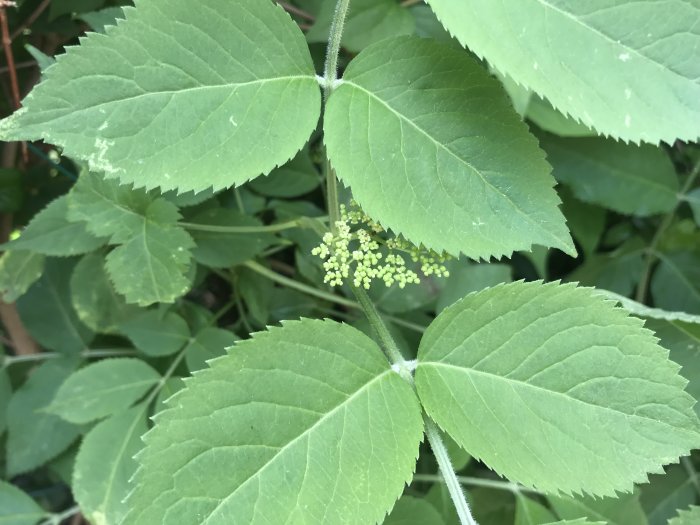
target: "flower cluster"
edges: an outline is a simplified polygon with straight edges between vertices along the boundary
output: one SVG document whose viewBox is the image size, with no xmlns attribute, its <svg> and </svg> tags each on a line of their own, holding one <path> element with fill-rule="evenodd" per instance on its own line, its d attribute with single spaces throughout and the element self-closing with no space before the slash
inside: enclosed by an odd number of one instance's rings
<svg viewBox="0 0 700 525">
<path fill-rule="evenodd" d="M 369 289 L 373 281 L 380 280 L 388 287 L 396 283 L 402 289 L 408 284 L 419 284 L 420 280 L 419 274 L 408 268 L 406 258 L 420 265 L 420 272 L 425 276 L 448 277 L 449 273 L 444 264 L 449 257 L 414 245 L 400 237 L 386 239 L 384 229 L 363 212 L 353 200 L 349 208 L 344 205 L 340 206 L 340 218 L 335 224 L 335 233 L 327 233 L 323 236 L 322 243 L 312 250 L 312 254 L 323 260 L 323 267 L 326 273 L 325 282 L 333 286 L 340 286 L 348 279 L 352 278 L 354 286 Z"/>
</svg>

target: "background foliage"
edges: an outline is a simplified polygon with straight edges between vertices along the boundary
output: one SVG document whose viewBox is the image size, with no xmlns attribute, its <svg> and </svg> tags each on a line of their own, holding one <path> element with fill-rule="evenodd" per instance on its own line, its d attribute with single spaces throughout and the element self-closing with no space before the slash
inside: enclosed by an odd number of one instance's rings
<svg viewBox="0 0 700 525">
<path fill-rule="evenodd" d="M 2 366 L 0 370 L 0 522 L 14 525 L 154 523 L 250 511 L 241 524 L 264 519 L 250 504 L 247 481 L 215 468 L 245 454 L 251 470 L 264 463 L 266 446 L 286 451 L 258 480 L 269 492 L 259 505 L 273 510 L 296 496 L 287 473 L 301 465 L 295 452 L 306 446 L 311 481 L 300 499 L 327 522 L 380 521 L 400 495 L 385 524 L 459 524 L 423 433 L 418 397 L 382 358 L 378 339 L 348 287 L 328 287 L 322 262 L 312 254 L 328 224 L 322 175 L 326 153 L 364 211 L 415 244 L 450 253 L 447 279 L 428 274 L 404 289 L 374 284 L 369 293 L 404 357 L 420 357 L 415 386 L 427 413 L 452 436 L 445 443 L 479 524 L 538 524 L 685 525 L 700 522 L 700 459 L 693 454 L 665 467 L 698 445 L 693 399 L 700 395 L 700 175 L 698 63 L 698 2 L 667 1 L 660 26 L 658 2 L 617 2 L 613 13 L 585 12 L 583 1 L 563 10 L 535 2 L 352 0 L 339 60 L 343 76 L 321 119 L 321 94 L 314 74 L 321 73 L 335 2 L 314 0 L 272 3 L 240 1 L 270 16 L 241 18 L 236 2 L 172 3 L 174 22 L 146 0 L 111 34 L 81 40 L 81 54 L 65 54 L 87 30 L 100 33 L 125 15 L 117 0 L 25 0 L 4 9 L 12 41 L 1 65 L 2 115 L 7 117 L 42 78 L 49 80 L 26 101 L 34 109 L 1 122 L 2 136 L 33 140 L 43 132 L 47 142 L 5 142 L 0 170 Z M 345 457 L 329 453 L 339 439 L 362 443 L 365 430 L 345 421 L 391 421 L 371 438 L 371 457 L 358 447 Z M 363 479 L 343 478 L 326 501 L 324 473 L 337 463 Z M 645 322 L 681 370 L 662 356 L 651 333 L 602 298 L 612 297 Z M 344 497 L 362 482 L 374 487 L 364 507 L 349 511 Z M 220 497 L 237 495 L 212 511 L 194 480 Z M 143 50 L 154 58 L 133 82 L 127 77 Z M 577 282 L 601 291 L 546 284 L 505 285 L 517 281 Z M 568 457 L 559 471 L 537 463 L 536 457 Z M 511 333 L 536 350 L 525 356 L 503 336 Z M 575 435 L 582 420 L 601 429 L 593 438 Z M 165 400 L 177 393 L 184 410 L 163 412 Z M 205 363 L 241 339 L 231 359 Z M 450 95 L 425 89 L 425 76 L 438 80 Z M 476 411 L 472 422 L 455 417 L 461 405 Z M 125 501 L 138 465 L 141 489 Z M 532 413 L 542 425 L 520 426 L 522 413 Z M 424 172 L 441 172 L 440 185 L 425 183 Z M 212 406 L 231 413 L 231 419 L 210 418 Z M 235 60 L 261 51 L 275 60 Z M 582 79 L 563 63 L 596 73 Z M 562 375 L 557 367 L 573 357 L 580 360 Z M 533 318 L 508 316 L 526 304 Z M 552 413 L 576 415 L 546 426 Z M 199 448 L 206 451 L 199 463 L 187 461 Z M 469 334 L 484 322 L 476 345 Z M 196 444 L 203 431 L 214 444 Z M 196 30 L 217 20 L 208 35 Z M 341 201 L 349 203 L 350 191 L 341 187 Z M 112 103 L 124 95 L 136 105 Z M 621 443 L 612 454 L 605 440 Z M 172 482 L 183 468 L 183 484 Z M 213 115 L 203 128 L 200 115 Z"/>
</svg>

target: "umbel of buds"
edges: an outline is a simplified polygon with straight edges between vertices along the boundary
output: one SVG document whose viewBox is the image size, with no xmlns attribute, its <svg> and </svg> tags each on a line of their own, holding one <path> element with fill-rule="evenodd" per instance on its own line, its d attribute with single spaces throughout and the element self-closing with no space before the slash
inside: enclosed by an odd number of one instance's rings
<svg viewBox="0 0 700 525">
<path fill-rule="evenodd" d="M 420 266 L 420 273 L 424 276 L 448 277 L 449 273 L 444 264 L 451 256 L 415 246 L 401 237 L 393 237 L 387 238 L 387 234 L 382 227 L 363 212 L 355 202 L 351 201 L 349 208 L 344 205 L 340 205 L 340 218 L 335 224 L 335 233 L 328 232 L 323 236 L 322 243 L 312 250 L 312 254 L 322 259 L 325 272 L 325 282 L 338 287 L 351 278 L 354 286 L 369 289 L 374 281 L 383 281 L 388 288 L 396 283 L 401 289 L 407 285 L 420 283 L 420 275 L 407 267 L 407 259 Z"/>
</svg>

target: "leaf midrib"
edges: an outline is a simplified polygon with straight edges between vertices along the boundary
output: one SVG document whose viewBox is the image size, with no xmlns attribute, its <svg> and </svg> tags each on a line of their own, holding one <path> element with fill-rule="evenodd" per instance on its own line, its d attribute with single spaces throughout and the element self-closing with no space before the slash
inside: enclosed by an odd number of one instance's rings
<svg viewBox="0 0 700 525">
<path fill-rule="evenodd" d="M 539 231 L 544 233 L 549 237 L 554 239 L 559 242 L 561 247 L 566 247 L 570 244 L 568 240 L 562 239 L 552 232 L 543 228 L 541 224 L 537 223 L 530 215 L 525 212 L 508 196 L 497 188 L 473 165 L 436 139 L 412 120 L 394 108 L 381 98 L 362 86 L 350 80 L 343 80 L 343 84 L 357 89 L 361 91 L 371 98 L 377 101 L 395 115 L 400 120 L 408 124 L 435 144 L 439 149 L 443 150 L 456 159 L 476 174 L 482 181 L 487 186 L 495 193 L 508 202 L 514 211 L 532 225 Z"/>
<path fill-rule="evenodd" d="M 275 82 L 289 80 L 312 80 L 316 82 L 314 75 L 289 75 L 286 76 L 267 78 L 244 82 L 220 84 L 204 85 L 193 87 L 174 90 L 152 91 L 128 97 L 103 102 L 82 108 L 70 108 L 69 115 L 72 116 L 79 115 L 85 112 L 116 104 L 120 104 L 150 97 L 168 95 L 180 95 L 186 93 L 191 93 L 208 90 L 229 89 L 237 89 L 243 87 L 258 85 L 262 85 L 271 82 Z M 62 118 L 66 115 L 62 115 L 55 118 L 50 118 L 48 122 Z"/>
<path fill-rule="evenodd" d="M 472 374 L 502 381 L 510 385 L 515 384 L 527 388 L 543 392 L 556 397 L 562 397 L 569 401 L 585 405 L 592 408 L 611 412 L 629 418 L 634 418 L 661 424 L 676 431 L 680 430 L 679 429 L 657 419 L 636 414 L 630 414 L 617 410 L 613 408 L 588 402 L 568 395 L 564 393 L 534 385 L 521 380 L 517 380 L 471 368 L 435 361 L 423 361 L 418 364 L 418 369 L 425 366 L 440 367 L 457 370 L 468 375 Z M 683 432 L 690 432 L 691 430 L 683 428 Z M 681 414 L 683 413 L 677 410 L 677 413 Z"/>
<path fill-rule="evenodd" d="M 387 369 L 373 378 L 358 389 L 340 403 L 327 412 L 312 425 L 282 447 L 269 459 L 246 479 L 242 482 L 227 496 L 219 502 L 217 506 L 208 513 L 200 525 L 208 525 L 211 517 L 241 489 L 258 476 L 278 459 L 282 454 L 296 443 L 310 434 L 338 411 L 342 408 L 344 408 L 355 398 L 368 389 L 371 385 L 393 372 L 391 369 Z"/>
</svg>

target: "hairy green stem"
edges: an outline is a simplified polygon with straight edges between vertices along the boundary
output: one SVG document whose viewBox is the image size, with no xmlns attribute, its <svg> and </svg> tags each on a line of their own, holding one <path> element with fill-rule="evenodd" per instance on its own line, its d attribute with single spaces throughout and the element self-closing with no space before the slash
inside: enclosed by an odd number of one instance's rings
<svg viewBox="0 0 700 525">
<path fill-rule="evenodd" d="M 350 0 L 338 0 L 331 25 L 325 62 L 323 82 L 324 100 L 324 107 L 336 86 L 338 79 L 338 62 L 344 25 L 348 10 Z M 331 231 L 335 233 L 336 229 L 336 223 L 339 219 L 338 182 L 327 154 L 324 166 L 326 185 L 326 193 Z"/>
<path fill-rule="evenodd" d="M 646 256 L 645 265 L 636 291 L 635 300 L 640 303 L 644 303 L 647 295 L 650 280 L 653 267 L 658 258 L 657 253 L 658 246 L 664 234 L 673 222 L 677 211 L 681 204 L 685 199 L 685 195 L 691 190 L 694 183 L 700 174 L 700 162 L 698 162 L 688 177 L 678 196 L 676 204 L 664 217 L 661 223 L 655 233 L 649 246 L 646 251 Z"/>
<path fill-rule="evenodd" d="M 76 515 L 80 512 L 79 506 L 75 506 L 63 512 L 51 515 L 44 521 L 42 521 L 40 525 L 59 525 L 68 519 Z"/>
<path fill-rule="evenodd" d="M 366 292 L 362 287 L 357 287 L 353 285 L 350 286 L 370 324 L 378 336 L 384 350 L 391 363 L 401 366 L 405 364 L 405 360 L 376 307 Z"/>
<path fill-rule="evenodd" d="M 183 222 L 177 223 L 184 228 L 193 231 L 201 231 L 215 233 L 244 234 L 272 233 L 297 228 L 304 227 L 299 219 L 281 223 L 268 225 L 254 226 L 229 226 L 211 225 Z"/>
<path fill-rule="evenodd" d="M 437 461 L 440 472 L 448 489 L 450 496 L 457 511 L 458 516 L 462 525 L 477 525 L 472 515 L 463 490 L 449 458 L 448 453 L 435 423 L 426 415 L 424 415 L 425 432 L 429 442 Z"/>
</svg>

